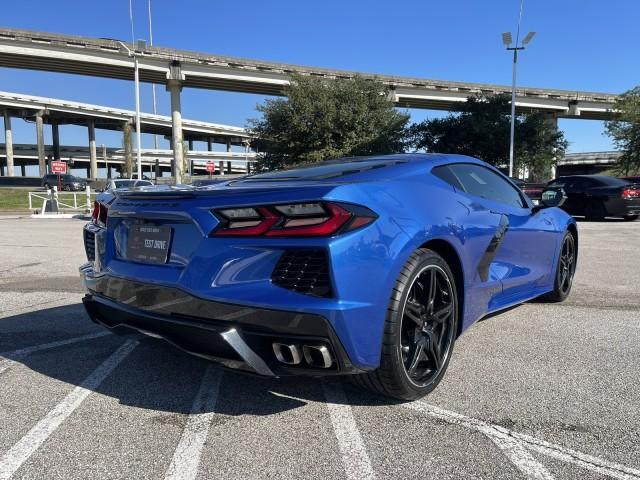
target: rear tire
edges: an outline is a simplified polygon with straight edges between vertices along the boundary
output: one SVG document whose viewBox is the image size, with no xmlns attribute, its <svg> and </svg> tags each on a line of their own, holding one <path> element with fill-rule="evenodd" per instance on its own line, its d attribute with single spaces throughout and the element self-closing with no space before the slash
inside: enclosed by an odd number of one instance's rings
<svg viewBox="0 0 640 480">
<path fill-rule="evenodd" d="M 637 220 L 640 216 L 640 215 L 626 215 L 625 217 L 624 215 L 624 220 L 627 221 L 633 221 Z"/>
<path fill-rule="evenodd" d="M 574 235 L 569 230 L 564 235 L 560 253 L 557 263 L 553 290 L 540 297 L 544 301 L 556 303 L 564 301 L 569 295 L 571 290 L 573 279 L 575 273 L 577 256 L 577 246 Z"/>
<path fill-rule="evenodd" d="M 602 202 L 598 200 L 591 200 L 587 205 L 585 209 L 585 215 L 588 220 L 595 221 L 599 221 L 604 220 L 606 214 L 606 210 Z"/>
<path fill-rule="evenodd" d="M 370 373 L 351 376 L 353 383 L 382 395 L 402 400 L 415 400 L 433 391 L 443 378 L 449 363 L 456 339 L 458 322 L 458 299 L 454 275 L 445 260 L 434 251 L 427 249 L 418 249 L 410 257 L 396 280 L 389 303 L 384 328 L 380 365 L 378 369 Z"/>
</svg>

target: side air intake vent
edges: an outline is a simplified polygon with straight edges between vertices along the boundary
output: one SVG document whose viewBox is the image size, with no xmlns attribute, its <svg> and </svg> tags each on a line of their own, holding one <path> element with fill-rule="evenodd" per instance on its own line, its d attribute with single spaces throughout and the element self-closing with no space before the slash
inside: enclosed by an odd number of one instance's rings
<svg viewBox="0 0 640 480">
<path fill-rule="evenodd" d="M 327 252 L 321 249 L 308 249 L 306 250 L 293 250 L 285 251 L 281 257 L 272 274 L 272 282 L 281 287 L 301 293 L 321 297 L 332 297 L 331 283 L 329 276 L 329 270 Z"/>
<path fill-rule="evenodd" d="M 88 261 L 95 261 L 95 234 L 92 232 L 85 229 L 84 232 L 84 244 L 87 257 Z"/>
</svg>

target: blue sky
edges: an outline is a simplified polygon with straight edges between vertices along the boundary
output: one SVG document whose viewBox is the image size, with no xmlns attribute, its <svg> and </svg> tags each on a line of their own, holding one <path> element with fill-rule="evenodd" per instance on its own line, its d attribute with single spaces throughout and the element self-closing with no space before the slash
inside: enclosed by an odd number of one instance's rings
<svg viewBox="0 0 640 480">
<path fill-rule="evenodd" d="M 371 0 L 271 1 L 193 0 L 153 0 L 154 45 L 212 53 L 343 69 L 441 79 L 507 84 L 511 81 L 510 57 L 501 45 L 501 32 L 515 29 L 520 0 L 397 0 L 393 3 Z M 640 17 L 639 0 L 554 0 L 525 0 L 523 31 L 536 30 L 538 35 L 520 58 L 518 85 L 619 93 L 640 83 L 640 38 L 636 33 Z M 1 26 L 101 37 L 131 39 L 127 0 L 93 1 L 81 0 L 25 0 L 4 5 Z M 134 109 L 133 82 L 1 68 L 0 90 Z M 184 117 L 243 126 L 248 118 L 256 116 L 255 105 L 264 99 L 255 95 L 187 89 L 182 94 Z M 560 120 L 560 125 L 570 142 L 569 151 L 611 150 L 612 146 L 599 121 Z M 147 0 L 134 0 L 135 37 L 148 39 Z M 62 126 L 61 141 L 68 144 L 86 144 L 86 128 Z M 33 125 L 14 120 L 16 143 L 35 143 L 35 131 Z M 98 144 L 119 145 L 122 137 L 114 132 L 97 131 Z M 169 98 L 162 86 L 157 86 L 159 113 L 168 114 Z M 143 85 L 142 110 L 151 111 L 151 86 Z M 443 114 L 439 112 L 410 110 L 414 121 Z M 151 138 L 144 138 L 143 146 L 151 146 Z"/>
</svg>

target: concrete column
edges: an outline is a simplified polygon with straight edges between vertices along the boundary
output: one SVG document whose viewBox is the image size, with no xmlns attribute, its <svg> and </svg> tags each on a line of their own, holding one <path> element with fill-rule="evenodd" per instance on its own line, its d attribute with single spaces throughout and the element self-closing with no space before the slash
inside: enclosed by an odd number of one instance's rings
<svg viewBox="0 0 640 480">
<path fill-rule="evenodd" d="M 7 176 L 12 177 L 15 175 L 14 168 L 14 162 L 13 145 L 12 132 L 10 112 L 6 109 L 4 112 L 5 142 L 6 152 Z"/>
<path fill-rule="evenodd" d="M 26 167 L 24 163 L 20 165 L 21 170 L 21 174 L 24 178 L 26 175 Z"/>
<path fill-rule="evenodd" d="M 43 113 L 39 111 L 36 115 L 36 128 L 37 146 L 38 158 L 39 170 L 39 174 L 42 178 L 47 172 L 47 167 L 45 159 L 44 139 L 43 130 Z"/>
<path fill-rule="evenodd" d="M 95 122 L 92 118 L 88 122 L 89 154 L 90 152 L 90 164 L 88 172 L 88 176 L 91 178 L 96 179 L 98 174 L 96 142 L 95 135 Z"/>
<path fill-rule="evenodd" d="M 57 122 L 52 122 L 51 125 L 52 132 L 53 154 L 53 160 L 60 160 L 60 151 L 59 130 L 59 126 Z"/>
<path fill-rule="evenodd" d="M 220 175 L 224 175 L 225 174 L 224 169 L 224 163 L 223 161 L 219 161 L 218 166 L 219 171 Z"/>
<path fill-rule="evenodd" d="M 207 138 L 207 151 L 212 151 L 212 140 L 211 138 Z"/>
<path fill-rule="evenodd" d="M 170 67 L 170 73 L 169 73 L 166 87 L 170 94 L 171 101 L 172 123 L 172 138 L 173 160 L 172 170 L 176 184 L 181 183 L 182 172 L 184 167 L 183 144 L 182 121 L 180 95 L 182 87 L 182 82 L 184 78 L 180 70 L 180 66 L 178 62 L 174 62 Z"/>
<path fill-rule="evenodd" d="M 227 163 L 227 173 L 231 174 L 232 172 L 231 162 L 229 160 Z M 226 151 L 229 152 L 231 151 L 231 144 L 230 140 L 228 140 L 226 146 Z"/>
</svg>

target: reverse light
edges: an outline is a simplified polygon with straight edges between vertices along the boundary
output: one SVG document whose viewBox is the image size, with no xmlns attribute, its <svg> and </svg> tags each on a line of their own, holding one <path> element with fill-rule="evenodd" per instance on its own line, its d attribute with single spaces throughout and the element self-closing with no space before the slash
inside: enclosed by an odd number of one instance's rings
<svg viewBox="0 0 640 480">
<path fill-rule="evenodd" d="M 221 222 L 217 229 L 213 232 L 213 236 L 257 236 L 280 237 L 317 237 L 330 236 L 354 230 L 360 228 L 373 222 L 378 217 L 375 213 L 365 207 L 328 202 L 309 202 L 281 205 L 218 209 L 213 212 Z"/>
</svg>

